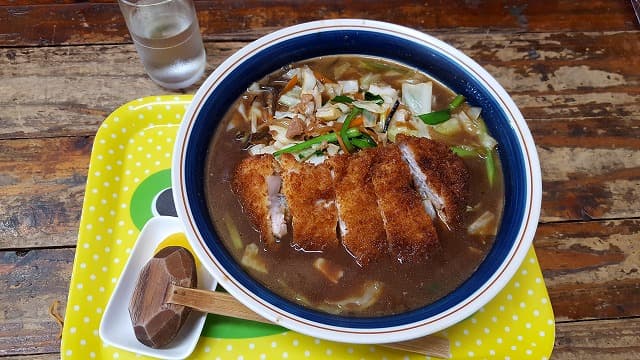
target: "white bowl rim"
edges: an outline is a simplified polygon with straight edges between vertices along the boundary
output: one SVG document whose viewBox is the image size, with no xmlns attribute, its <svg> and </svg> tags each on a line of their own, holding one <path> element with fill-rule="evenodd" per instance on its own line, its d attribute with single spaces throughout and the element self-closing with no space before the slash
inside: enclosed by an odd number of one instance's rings
<svg viewBox="0 0 640 360">
<path fill-rule="evenodd" d="M 539 160 L 532 136 L 522 115 L 512 99 L 497 81 L 477 63 L 458 50 L 438 39 L 419 31 L 399 25 L 378 21 L 359 19 L 335 19 L 314 21 L 287 27 L 264 36 L 242 48 L 219 65 L 198 90 L 184 117 L 176 138 L 172 170 L 172 178 L 175 205 L 179 218 L 183 221 L 187 236 L 197 256 L 223 287 L 246 306 L 267 319 L 285 327 L 304 334 L 328 340 L 353 343 L 384 343 L 408 340 L 434 333 L 449 327 L 472 315 L 493 298 L 510 280 L 521 264 L 533 241 L 539 218 L 542 188 Z M 507 256 L 493 276 L 472 294 L 447 311 L 413 323 L 394 327 L 372 328 L 352 328 L 333 326 L 304 319 L 267 303 L 233 279 L 217 261 L 205 245 L 192 217 L 187 198 L 183 192 L 184 182 L 183 165 L 186 145 L 193 124 L 198 115 L 200 107 L 217 84 L 246 58 L 258 51 L 273 44 L 310 33 L 334 30 L 366 30 L 401 36 L 424 46 L 433 47 L 446 54 L 478 76 L 492 93 L 510 117 L 511 123 L 519 136 L 518 140 L 524 156 L 523 161 L 527 169 L 525 220 L 520 226 L 517 240 Z"/>
</svg>

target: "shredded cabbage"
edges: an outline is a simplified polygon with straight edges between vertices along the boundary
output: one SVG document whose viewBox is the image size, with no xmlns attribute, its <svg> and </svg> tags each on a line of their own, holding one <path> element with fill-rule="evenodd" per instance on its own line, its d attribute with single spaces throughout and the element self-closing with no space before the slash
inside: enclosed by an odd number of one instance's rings
<svg viewBox="0 0 640 360">
<path fill-rule="evenodd" d="M 259 252 L 259 248 L 255 243 L 251 243 L 246 246 L 241 261 L 242 265 L 262 273 L 269 273 L 266 266 L 266 262 L 260 257 Z"/>
<path fill-rule="evenodd" d="M 300 86 L 296 85 L 289 91 L 281 96 L 278 101 L 281 104 L 290 107 L 292 107 L 300 103 L 301 99 L 302 89 Z"/>
<path fill-rule="evenodd" d="M 410 109 L 414 116 L 430 113 L 431 112 L 432 90 L 432 82 L 413 84 L 405 82 L 402 85 L 402 102 Z"/>
<path fill-rule="evenodd" d="M 461 128 L 459 117 L 457 114 L 453 114 L 451 118 L 448 120 L 439 124 L 433 126 L 434 130 L 440 134 L 449 136 L 454 135 L 462 131 L 462 126 Z"/>
<path fill-rule="evenodd" d="M 494 222 L 496 218 L 495 214 L 490 211 L 486 211 L 475 220 L 468 228 L 468 233 L 476 235 L 495 235 L 495 229 Z"/>
<path fill-rule="evenodd" d="M 364 283 L 362 292 L 359 296 L 355 296 L 333 302 L 325 301 L 327 305 L 332 305 L 337 307 L 338 311 L 345 310 L 362 310 L 367 308 L 376 303 L 382 292 L 383 287 L 383 283 L 378 281 L 371 281 L 369 280 Z"/>
<path fill-rule="evenodd" d="M 371 112 L 379 114 L 384 112 L 386 110 L 382 106 L 374 102 L 375 101 L 369 101 L 357 100 L 352 102 L 353 105 L 359 108 L 370 111 Z"/>
<path fill-rule="evenodd" d="M 365 127 L 372 127 L 376 126 L 377 123 L 379 118 L 376 114 L 365 109 L 362 113 L 364 119 L 363 123 Z"/>
<path fill-rule="evenodd" d="M 287 128 L 287 127 L 279 125 L 270 125 L 269 128 L 271 134 L 274 140 L 283 144 L 291 144 L 296 142 L 294 141 L 293 141 L 286 136 Z"/>
<path fill-rule="evenodd" d="M 302 93 L 304 94 L 311 93 L 314 89 L 316 86 L 317 80 L 313 72 L 310 68 L 306 67 L 305 67 L 301 69 L 302 85 Z"/>
<path fill-rule="evenodd" d="M 338 83 L 339 84 L 335 84 L 329 83 L 324 85 L 324 92 L 330 97 L 328 98 L 333 98 L 335 97 L 343 94 L 343 86 Z"/>
<path fill-rule="evenodd" d="M 377 84 L 371 84 L 368 91 L 374 95 L 378 95 L 382 97 L 385 103 L 392 104 L 396 101 L 398 97 L 398 93 L 396 89 L 388 85 L 384 86 L 381 86 Z"/>
<path fill-rule="evenodd" d="M 342 93 L 345 94 L 354 94 L 358 92 L 359 90 L 358 81 L 356 80 L 344 80 L 342 81 L 338 81 L 338 83 L 342 88 Z"/>
<path fill-rule="evenodd" d="M 377 81 L 381 78 L 380 74 L 378 74 L 368 73 L 360 78 L 360 88 L 363 90 L 367 91 L 372 83 L 376 82 Z"/>
<path fill-rule="evenodd" d="M 297 115 L 296 113 L 288 111 L 276 111 L 274 115 L 275 119 L 281 120 L 287 118 L 291 119 L 292 118 L 296 115 Z"/>
<path fill-rule="evenodd" d="M 338 119 L 342 114 L 342 111 L 336 106 L 330 103 L 328 103 L 316 110 L 316 114 L 315 115 L 316 117 L 325 121 L 329 121 Z"/>
</svg>

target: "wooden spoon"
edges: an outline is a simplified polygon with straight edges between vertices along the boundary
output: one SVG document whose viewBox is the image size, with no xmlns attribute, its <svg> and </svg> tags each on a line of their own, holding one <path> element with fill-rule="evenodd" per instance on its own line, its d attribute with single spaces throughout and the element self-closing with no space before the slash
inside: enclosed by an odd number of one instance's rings
<svg viewBox="0 0 640 360">
<path fill-rule="evenodd" d="M 139 340 L 148 342 L 149 335 L 163 339 L 159 346 L 165 346 L 178 332 L 189 310 L 193 309 L 203 312 L 272 324 L 272 322 L 262 317 L 243 305 L 228 293 L 202 290 L 190 287 L 195 282 L 195 261 L 189 251 L 181 247 L 176 246 L 163 249 L 150 261 L 145 265 L 136 284 L 129 308 L 130 315 L 136 329 L 135 333 Z M 450 358 L 450 349 L 448 339 L 435 336 L 427 336 L 417 339 L 394 343 L 379 344 L 380 346 L 422 354 L 435 357 Z M 157 258 L 160 253 L 163 258 Z"/>
</svg>

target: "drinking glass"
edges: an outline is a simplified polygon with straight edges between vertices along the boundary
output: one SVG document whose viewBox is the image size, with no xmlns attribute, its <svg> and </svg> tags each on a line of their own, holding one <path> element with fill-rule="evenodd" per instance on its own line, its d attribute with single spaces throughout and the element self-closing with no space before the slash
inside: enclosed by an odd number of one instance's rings
<svg viewBox="0 0 640 360">
<path fill-rule="evenodd" d="M 193 84 L 203 75 L 206 63 L 206 57 L 193 2 L 189 0 L 118 0 L 120 8 L 123 14 L 132 39 L 146 71 L 152 80 L 161 86 L 170 89 L 178 89 L 185 88 Z"/>
</svg>

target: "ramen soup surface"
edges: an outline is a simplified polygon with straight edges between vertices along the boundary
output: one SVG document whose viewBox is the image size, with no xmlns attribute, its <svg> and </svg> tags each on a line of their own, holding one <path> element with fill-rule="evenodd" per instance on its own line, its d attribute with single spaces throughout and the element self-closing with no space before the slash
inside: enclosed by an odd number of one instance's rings
<svg viewBox="0 0 640 360">
<path fill-rule="evenodd" d="M 273 292 L 303 306 L 330 313 L 352 316 L 381 316 L 399 313 L 424 306 L 446 295 L 462 284 L 482 262 L 492 245 L 501 216 L 504 195 L 501 170 L 495 142 L 486 131 L 479 109 L 468 104 L 446 87 L 418 70 L 381 59 L 359 56 L 329 56 L 292 64 L 271 74 L 254 84 L 230 107 L 211 142 L 206 161 L 206 195 L 210 216 L 220 237 L 228 250 L 250 275 Z M 402 262 L 391 256 L 381 258 L 362 267 L 343 246 L 319 251 L 306 251 L 292 245 L 291 224 L 288 233 L 274 246 L 266 246 L 232 190 L 232 178 L 235 168 L 242 159 L 261 153 L 273 153 L 312 138 L 333 132 L 340 134 L 339 129 L 355 106 L 348 98 L 367 108 L 359 113 L 364 119 L 354 120 L 363 131 L 368 130 L 369 137 L 361 136 L 366 141 L 373 139 L 378 146 L 392 142 L 398 133 L 427 137 L 446 143 L 464 162 L 470 174 L 468 203 L 463 214 L 462 225 L 452 230 L 436 217 L 433 221 L 437 229 L 440 246 L 419 262 Z M 295 154 L 299 161 L 317 164 L 329 157 L 346 151 L 340 141 L 326 142 Z M 318 115 L 328 107 L 337 108 L 340 114 L 337 118 L 315 116 L 305 119 L 303 113 L 294 121 L 291 109 L 300 104 L 304 94 L 311 95 L 306 98 L 316 106 L 308 114 Z M 415 112 L 450 114 L 450 119 L 435 125 L 426 124 Z M 305 131 L 288 137 L 285 133 L 290 125 L 299 120 L 307 122 Z M 382 108 L 367 105 L 373 102 Z M 360 148 L 353 146 L 353 153 Z"/>
</svg>

